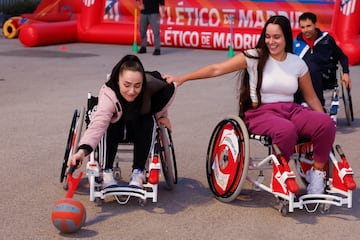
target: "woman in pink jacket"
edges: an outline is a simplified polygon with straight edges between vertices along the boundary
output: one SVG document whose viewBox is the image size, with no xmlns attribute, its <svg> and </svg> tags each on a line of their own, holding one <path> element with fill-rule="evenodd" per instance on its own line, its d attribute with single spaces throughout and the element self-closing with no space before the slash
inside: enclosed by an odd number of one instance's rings
<svg viewBox="0 0 360 240">
<path fill-rule="evenodd" d="M 117 184 L 113 176 L 112 169 L 119 142 L 130 141 L 134 143 L 133 171 L 131 175 L 129 185 L 136 186 L 141 188 L 144 180 L 144 175 L 143 171 L 149 154 L 153 139 L 154 116 L 157 122 L 165 124 L 169 128 L 171 128 L 169 120 L 167 118 L 167 109 L 173 100 L 175 93 L 175 85 L 166 83 L 158 72 L 145 72 L 143 65 L 137 56 L 133 55 L 126 55 L 117 63 L 113 69 L 109 79 L 101 88 L 98 97 L 98 101 L 97 110 L 92 114 L 90 124 L 81 139 L 78 150 L 70 159 L 70 165 L 75 165 L 78 160 L 81 164 L 84 158 L 92 152 L 96 147 L 105 133 L 107 133 L 107 156 L 105 168 L 103 174 L 103 188 Z"/>
</svg>

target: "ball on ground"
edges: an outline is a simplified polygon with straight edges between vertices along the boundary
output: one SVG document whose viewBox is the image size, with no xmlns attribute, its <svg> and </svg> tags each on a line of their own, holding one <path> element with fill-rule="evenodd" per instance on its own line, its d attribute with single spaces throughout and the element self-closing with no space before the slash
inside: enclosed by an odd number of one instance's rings
<svg viewBox="0 0 360 240">
<path fill-rule="evenodd" d="M 84 224 L 86 219 L 86 211 L 82 203 L 78 201 L 71 198 L 66 198 L 56 202 L 52 210 L 52 214 L 51 218 L 54 226 L 63 233 L 74 233 L 78 231 Z"/>
</svg>

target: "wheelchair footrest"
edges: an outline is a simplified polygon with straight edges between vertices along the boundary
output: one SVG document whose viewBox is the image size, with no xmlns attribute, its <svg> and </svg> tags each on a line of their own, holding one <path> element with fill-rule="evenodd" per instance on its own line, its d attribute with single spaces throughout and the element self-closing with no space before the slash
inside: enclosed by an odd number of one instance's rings
<svg viewBox="0 0 360 240">
<path fill-rule="evenodd" d="M 146 190 L 140 188 L 128 186 L 120 186 L 115 185 L 108 187 L 101 190 L 104 196 L 115 195 L 120 195 L 133 196 L 141 198 L 145 198 L 146 192 Z"/>
<path fill-rule="evenodd" d="M 139 199 L 144 201 L 148 198 L 152 198 L 152 202 L 157 202 L 157 185 L 148 184 L 144 184 L 144 188 L 139 188 L 134 186 L 124 185 L 113 185 L 105 188 L 95 193 L 95 197 L 96 196 L 104 200 L 106 196 L 114 196 L 118 203 L 121 204 L 125 204 L 129 201 L 130 197 L 135 197 Z M 124 199 L 122 200 L 119 199 Z"/>
<path fill-rule="evenodd" d="M 316 203 L 321 203 L 330 204 L 338 206 L 341 206 L 343 198 L 338 196 L 326 194 L 307 194 L 300 197 L 299 196 L 299 201 L 302 205 Z"/>
<path fill-rule="evenodd" d="M 325 194 L 306 194 L 308 195 L 304 195 L 299 198 L 299 208 L 301 209 L 305 208 L 307 212 L 311 213 L 315 212 L 318 208 L 320 206 L 326 206 L 327 210 L 331 206 L 329 205 L 342 206 L 344 198 L 338 196 Z"/>
</svg>

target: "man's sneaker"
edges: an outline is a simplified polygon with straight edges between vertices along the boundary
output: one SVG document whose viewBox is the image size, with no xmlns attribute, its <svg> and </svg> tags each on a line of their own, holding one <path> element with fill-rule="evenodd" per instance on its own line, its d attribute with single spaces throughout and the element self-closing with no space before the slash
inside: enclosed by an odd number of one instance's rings
<svg viewBox="0 0 360 240">
<path fill-rule="evenodd" d="M 141 47 L 138 52 L 140 54 L 146 53 L 147 51 L 145 47 Z"/>
<path fill-rule="evenodd" d="M 153 53 L 153 55 L 160 55 L 161 54 L 160 49 L 155 49 Z"/>
<path fill-rule="evenodd" d="M 325 185 L 325 171 L 315 170 L 312 168 L 306 172 L 306 176 L 305 178 L 308 183 L 307 190 L 308 194 L 320 194 L 324 193 Z"/>
<path fill-rule="evenodd" d="M 134 169 L 131 175 L 129 185 L 131 186 L 135 186 L 141 188 L 143 187 L 144 177 L 143 171 L 139 169 Z"/>
<path fill-rule="evenodd" d="M 114 172 L 110 169 L 106 169 L 105 171 L 104 169 L 103 176 L 103 180 L 102 185 L 103 189 L 110 186 L 115 185 L 117 185 L 117 183 L 114 178 L 113 173 Z"/>
</svg>

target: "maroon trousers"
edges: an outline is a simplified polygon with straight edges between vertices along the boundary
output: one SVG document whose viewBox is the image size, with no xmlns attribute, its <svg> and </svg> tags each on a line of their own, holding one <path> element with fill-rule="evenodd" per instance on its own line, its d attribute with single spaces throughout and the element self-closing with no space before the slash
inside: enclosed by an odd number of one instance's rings
<svg viewBox="0 0 360 240">
<path fill-rule="evenodd" d="M 259 108 L 248 110 L 245 114 L 245 119 L 244 119 L 249 131 L 254 134 L 271 136 L 272 142 L 277 145 L 286 159 L 289 160 L 294 151 L 295 146 L 299 138 L 310 138 L 313 144 L 314 152 L 314 161 L 321 163 L 325 163 L 328 161 L 330 152 L 334 142 L 336 130 L 335 122 L 325 113 L 313 111 L 298 104 L 290 102 L 282 102 L 278 103 L 262 104 Z"/>
</svg>

